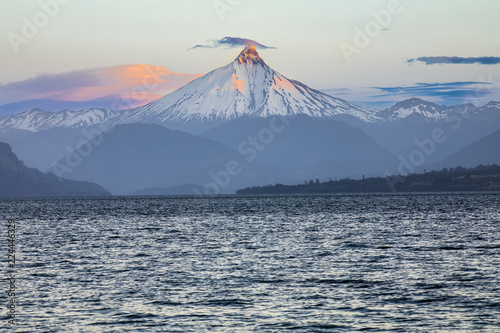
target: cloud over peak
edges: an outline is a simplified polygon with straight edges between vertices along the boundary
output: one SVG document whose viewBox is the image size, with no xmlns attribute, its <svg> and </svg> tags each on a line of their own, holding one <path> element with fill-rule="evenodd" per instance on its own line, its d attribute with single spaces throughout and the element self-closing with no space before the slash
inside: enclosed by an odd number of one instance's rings
<svg viewBox="0 0 500 333">
<path fill-rule="evenodd" d="M 199 44 L 192 47 L 187 50 L 190 50 L 200 48 L 210 48 L 210 49 L 222 47 L 232 48 L 243 47 L 247 46 L 252 45 L 260 49 L 275 49 L 275 47 L 266 46 L 256 41 L 250 39 L 235 37 L 225 37 L 221 39 L 206 40 L 208 41 L 204 44 Z"/>
</svg>

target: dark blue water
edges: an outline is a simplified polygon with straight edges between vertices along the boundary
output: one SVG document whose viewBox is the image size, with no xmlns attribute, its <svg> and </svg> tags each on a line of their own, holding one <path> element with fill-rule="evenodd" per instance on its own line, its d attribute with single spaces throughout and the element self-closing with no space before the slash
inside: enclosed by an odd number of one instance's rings
<svg viewBox="0 0 500 333">
<path fill-rule="evenodd" d="M 146 332 L 153 331 L 176 332 L 279 332 L 283 331 L 312 332 L 393 331 L 412 332 L 500 331 L 500 194 L 438 194 L 434 195 L 354 195 L 262 197 L 185 197 L 7 200 L 0 200 L 0 212 L 4 227 L 9 217 L 17 221 L 18 287 L 17 330 L 33 332 Z M 2 279 L 2 298 L 6 295 L 7 283 L 4 275 Z M 3 259 L 7 252 L 6 237 L 2 236 Z M 6 307 L 2 306 L 2 319 L 6 319 Z"/>
</svg>

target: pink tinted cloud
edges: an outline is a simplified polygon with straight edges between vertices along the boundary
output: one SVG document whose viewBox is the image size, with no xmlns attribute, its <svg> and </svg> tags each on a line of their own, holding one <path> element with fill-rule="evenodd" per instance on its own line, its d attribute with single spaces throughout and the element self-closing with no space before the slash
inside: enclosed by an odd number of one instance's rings
<svg viewBox="0 0 500 333">
<path fill-rule="evenodd" d="M 140 64 L 131 64 L 87 70 L 82 70 L 57 74 L 46 74 L 27 80 L 0 85 L 0 104 L 4 104 L 35 99 L 42 99 L 79 102 L 99 99 L 110 101 L 110 105 L 105 106 L 120 109 L 137 107 L 150 102 L 177 89 L 203 74 L 186 74 L 172 72 L 163 67 Z"/>
</svg>

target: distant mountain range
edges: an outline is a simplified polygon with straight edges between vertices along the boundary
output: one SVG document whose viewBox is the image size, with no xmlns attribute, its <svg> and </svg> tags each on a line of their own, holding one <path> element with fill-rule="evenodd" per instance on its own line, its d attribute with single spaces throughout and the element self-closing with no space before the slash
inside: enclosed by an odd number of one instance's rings
<svg viewBox="0 0 500 333">
<path fill-rule="evenodd" d="M 290 97 L 290 93 L 285 93 L 281 100 L 284 105 L 277 106 L 261 105 L 259 111 L 251 111 L 247 104 L 240 107 L 248 112 L 238 111 L 239 104 L 235 101 L 241 101 L 241 93 L 233 86 L 236 90 L 229 93 L 235 95 L 227 101 L 233 101 L 234 105 L 207 106 L 195 101 L 209 99 L 206 93 L 199 92 L 194 86 L 203 83 L 198 81 L 209 80 L 203 76 L 175 92 L 139 108 L 128 110 L 114 110 L 99 108 L 87 108 L 79 110 L 66 110 L 55 112 L 48 111 L 38 108 L 30 109 L 17 114 L 0 116 L 0 129 L 20 129 L 32 131 L 38 131 L 61 127 L 74 128 L 86 127 L 106 123 L 110 125 L 134 123 L 157 123 L 169 128 L 175 128 L 190 132 L 192 128 L 198 129 L 197 124 L 210 124 L 205 129 L 212 127 L 243 116 L 254 117 L 267 117 L 275 115 L 288 116 L 303 114 L 318 118 L 331 118 L 339 120 L 358 120 L 355 124 L 383 124 L 410 119 L 420 119 L 428 122 L 451 121 L 458 116 L 467 119 L 471 117 L 481 119 L 497 118 L 500 113 L 500 102 L 492 101 L 480 107 L 469 104 L 449 106 L 440 105 L 417 98 L 413 98 L 402 101 L 385 110 L 376 110 L 338 99 L 301 85 L 296 81 L 288 81 L 294 82 L 297 95 L 302 87 L 304 95 L 300 106 L 296 96 L 290 98 L 296 103 L 289 103 L 285 97 Z M 185 91 L 189 88 L 195 91 L 201 95 L 194 95 Z M 276 95 L 279 89 L 275 86 L 269 88 Z M 212 99 L 220 104 L 224 100 L 213 97 Z M 269 105 L 278 102 L 274 101 L 268 101 Z M 267 92 L 263 96 L 267 96 L 271 93 Z M 194 103 L 189 106 L 185 103 Z M 205 113 L 201 110 L 210 110 Z"/>
<path fill-rule="evenodd" d="M 79 128 L 86 127 L 98 124 L 108 123 L 119 117 L 123 112 L 100 108 L 94 109 L 94 108 L 79 110 L 80 111 L 65 110 L 57 112 L 51 112 L 35 108 L 18 114 L 0 117 L 0 128 L 9 129 L 27 130 L 36 132 L 38 131 L 61 127 L 70 128 Z"/>
<path fill-rule="evenodd" d="M 313 178 L 355 177 L 398 173 L 402 164 L 415 171 L 456 163 L 472 166 L 482 163 L 496 163 L 499 153 L 495 133 L 500 130 L 500 102 L 491 102 L 479 107 L 469 104 L 443 106 L 416 98 L 406 100 L 384 110 L 375 110 L 328 95 L 284 76 L 267 66 L 253 46 L 248 46 L 230 63 L 192 81 L 175 91 L 141 107 L 121 111 L 99 108 L 50 112 L 39 109 L 31 109 L 17 114 L 0 116 L 0 139 L 10 144 L 18 156 L 31 166 L 57 173 L 57 167 L 63 164 L 64 177 L 100 183 L 113 193 L 126 194 L 131 193 L 150 194 L 179 192 L 186 193 L 192 187 L 194 193 L 232 193 L 238 188 L 275 182 L 294 183 Z M 76 153 L 78 162 L 66 168 L 64 166 Z M 226 178 L 228 165 L 238 171 Z"/>
<path fill-rule="evenodd" d="M 24 100 L 22 101 L 5 104 L 0 106 L 0 115 L 16 114 L 33 109 L 38 109 L 53 112 L 64 110 L 74 110 L 93 109 L 104 108 L 103 105 L 112 105 L 114 100 L 110 98 L 101 98 L 92 100 L 76 102 L 72 101 L 65 101 L 41 99 Z"/>
<path fill-rule="evenodd" d="M 0 142 L 0 197 L 34 197 L 57 196 L 108 196 L 111 194 L 100 186 L 89 182 L 61 179 L 50 173 L 43 173 L 33 168 L 26 167 L 15 155 L 8 144 Z"/>
<path fill-rule="evenodd" d="M 397 104 L 382 112 L 388 119 L 382 122 L 357 125 L 377 142 L 391 151 L 394 155 L 407 159 L 416 154 L 420 155 L 423 145 L 425 151 L 422 163 L 416 163 L 416 169 L 422 170 L 427 167 L 435 164 L 457 152 L 468 145 L 500 129 L 500 102 L 490 102 L 480 107 L 476 107 L 471 104 L 465 104 L 448 107 L 439 105 L 418 99 L 413 98 Z M 469 166 L 474 166 L 482 163 L 471 158 Z M 433 137 L 437 133 L 441 133 L 443 137 L 436 142 Z"/>
<path fill-rule="evenodd" d="M 483 116 L 493 111 L 497 113 L 500 112 L 500 102 L 496 102 L 492 101 L 481 107 L 477 107 L 472 104 L 465 104 L 449 106 L 440 105 L 417 98 L 411 98 L 398 103 L 389 108 L 377 113 L 378 116 L 385 121 L 395 121 L 405 119 L 409 117 L 413 117 L 418 116 L 430 121 L 448 120 L 454 118 L 452 117 L 460 116 L 467 118 L 471 116 Z"/>
</svg>

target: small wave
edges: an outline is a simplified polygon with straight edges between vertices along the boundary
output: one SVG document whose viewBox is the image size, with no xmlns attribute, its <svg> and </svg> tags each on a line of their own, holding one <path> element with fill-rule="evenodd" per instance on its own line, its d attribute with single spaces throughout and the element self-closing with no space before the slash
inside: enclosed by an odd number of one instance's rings
<svg viewBox="0 0 500 333">
<path fill-rule="evenodd" d="M 437 249 L 444 250 L 462 250 L 467 248 L 463 246 L 462 246 L 441 246 Z"/>
<path fill-rule="evenodd" d="M 205 301 L 195 303 L 197 304 L 213 306 L 226 306 L 243 305 L 247 305 L 252 303 L 248 301 L 243 299 L 213 299 Z"/>
</svg>

